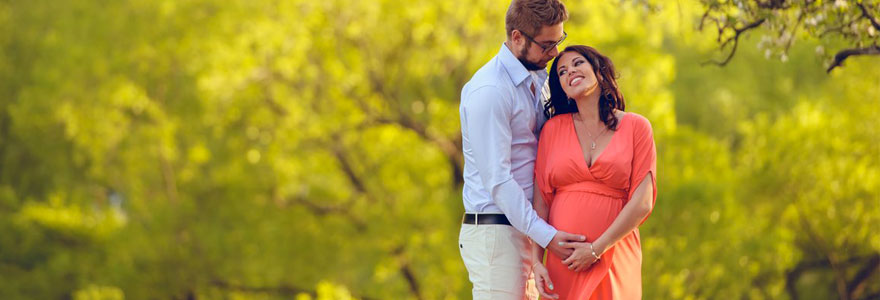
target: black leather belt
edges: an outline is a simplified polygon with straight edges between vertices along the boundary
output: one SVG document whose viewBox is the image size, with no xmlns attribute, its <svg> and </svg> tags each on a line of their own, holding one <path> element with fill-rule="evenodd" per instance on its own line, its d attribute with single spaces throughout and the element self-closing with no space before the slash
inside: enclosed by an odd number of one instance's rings
<svg viewBox="0 0 880 300">
<path fill-rule="evenodd" d="M 465 224 L 488 225 L 511 225 L 507 217 L 503 214 L 492 213 L 488 214 L 481 214 L 465 213 L 462 223 Z"/>
</svg>

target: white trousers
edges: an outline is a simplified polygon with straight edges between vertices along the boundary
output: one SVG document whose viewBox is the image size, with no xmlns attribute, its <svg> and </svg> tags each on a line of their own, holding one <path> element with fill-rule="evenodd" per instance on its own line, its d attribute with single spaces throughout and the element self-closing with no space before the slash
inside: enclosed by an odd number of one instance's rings
<svg viewBox="0 0 880 300">
<path fill-rule="evenodd" d="M 527 236 L 508 225 L 482 225 L 462 224 L 459 239 L 460 254 L 468 271 L 470 281 L 473 285 L 473 299 L 537 299 L 537 292 L 531 272 L 532 261 L 530 243 Z"/>
</svg>

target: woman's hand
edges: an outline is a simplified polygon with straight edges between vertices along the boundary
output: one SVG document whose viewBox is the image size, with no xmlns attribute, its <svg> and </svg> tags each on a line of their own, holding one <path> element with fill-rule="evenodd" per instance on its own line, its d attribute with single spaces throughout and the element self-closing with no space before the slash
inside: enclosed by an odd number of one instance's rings
<svg viewBox="0 0 880 300">
<path fill-rule="evenodd" d="M 559 298 L 558 294 L 550 294 L 547 289 L 552 290 L 554 289 L 552 281 L 550 279 L 549 274 L 545 266 L 539 262 L 533 263 L 533 270 L 535 282 L 537 288 L 542 298 L 553 299 L 557 299 Z"/>
<path fill-rule="evenodd" d="M 571 242 L 562 244 L 563 247 L 570 248 L 574 250 L 568 258 L 562 261 L 562 263 L 575 272 L 580 272 L 587 269 L 600 259 L 594 255 L 591 247 L 592 244 L 587 242 Z"/>
</svg>

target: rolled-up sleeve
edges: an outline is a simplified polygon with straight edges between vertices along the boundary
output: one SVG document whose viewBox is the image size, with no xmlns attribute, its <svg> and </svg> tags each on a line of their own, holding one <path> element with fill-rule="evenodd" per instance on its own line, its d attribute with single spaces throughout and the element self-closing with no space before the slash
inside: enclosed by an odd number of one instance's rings
<svg viewBox="0 0 880 300">
<path fill-rule="evenodd" d="M 463 96 L 463 127 L 470 145 L 476 168 L 485 190 L 489 192 L 492 200 L 507 217 L 514 228 L 524 233 L 543 247 L 547 246 L 557 231 L 537 215 L 523 189 L 514 179 L 511 169 L 511 156 L 512 134 L 511 124 L 512 114 L 512 98 L 504 96 L 503 92 L 495 86 L 484 86 L 474 90 Z"/>
</svg>

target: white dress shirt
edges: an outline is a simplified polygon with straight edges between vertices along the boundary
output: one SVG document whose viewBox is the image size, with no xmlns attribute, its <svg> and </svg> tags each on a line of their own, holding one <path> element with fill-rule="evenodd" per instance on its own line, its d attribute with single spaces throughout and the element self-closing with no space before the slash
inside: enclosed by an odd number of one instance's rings
<svg viewBox="0 0 880 300">
<path fill-rule="evenodd" d="M 514 227 L 545 248 L 557 231 L 537 215 L 532 205 L 534 178 L 534 166 L 537 150 L 537 137 L 546 118 L 543 114 L 543 99 L 547 96 L 545 84 L 548 76 L 544 70 L 529 72 L 503 43 L 499 53 L 476 72 L 462 90 L 460 110 L 464 164 L 464 177 L 463 200 L 465 211 L 469 213 L 503 213 Z M 530 91 L 533 83 L 535 94 Z"/>
</svg>

